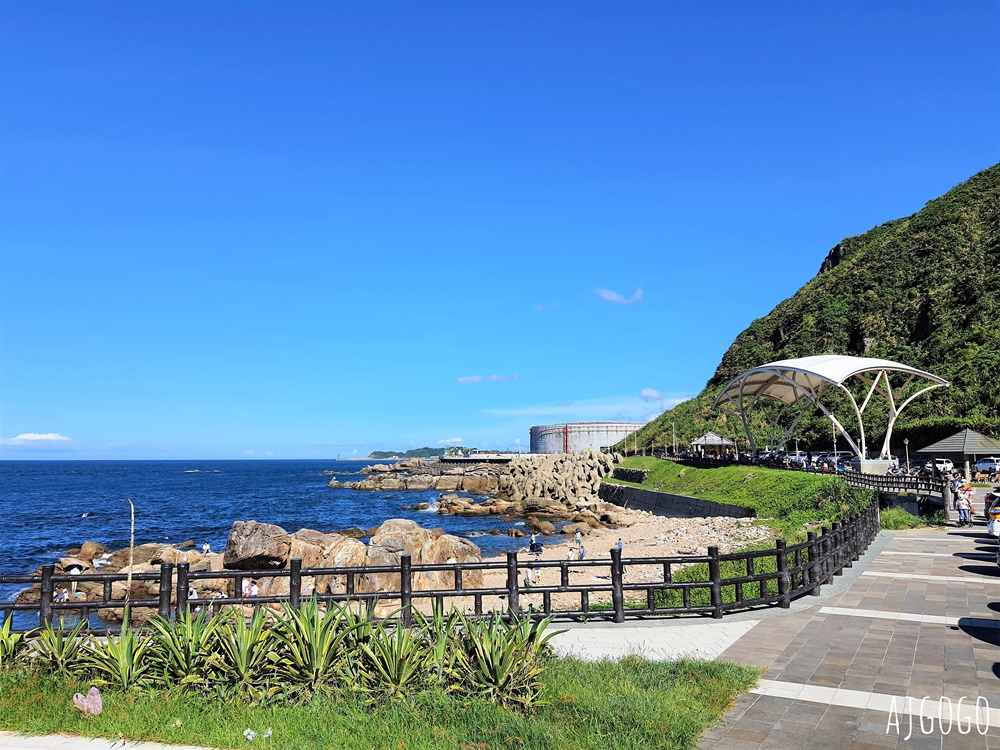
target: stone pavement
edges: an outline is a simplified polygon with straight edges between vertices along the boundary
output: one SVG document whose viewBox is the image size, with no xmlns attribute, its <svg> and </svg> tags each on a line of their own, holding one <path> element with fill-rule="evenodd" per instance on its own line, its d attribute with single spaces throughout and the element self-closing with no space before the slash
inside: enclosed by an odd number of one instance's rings
<svg viewBox="0 0 1000 750">
<path fill-rule="evenodd" d="M 112 741 L 100 739 L 92 739 L 62 735 L 49 735 L 28 737 L 8 732 L 0 732 L 0 748 L 7 750 L 167 750 L 203 750 L 205 749 L 186 746 L 166 745 L 149 742 L 140 742 Z"/>
<path fill-rule="evenodd" d="M 815 606 L 771 621 L 768 627 L 754 627 L 721 654 L 721 658 L 767 668 L 758 688 L 740 697 L 721 725 L 703 735 L 699 750 L 787 748 L 824 750 L 838 748 L 1000 748 L 1000 570 L 996 565 L 996 541 L 986 535 L 984 524 L 972 528 L 884 533 L 890 542 L 845 591 L 823 599 Z"/>
</svg>

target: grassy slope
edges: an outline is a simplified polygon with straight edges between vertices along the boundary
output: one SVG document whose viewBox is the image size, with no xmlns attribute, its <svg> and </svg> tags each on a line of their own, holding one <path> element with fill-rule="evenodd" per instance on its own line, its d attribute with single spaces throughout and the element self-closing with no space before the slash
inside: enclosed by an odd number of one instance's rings
<svg viewBox="0 0 1000 750">
<path fill-rule="evenodd" d="M 483 750 L 517 747 L 543 750 L 561 748 L 693 748 L 702 730 L 718 721 L 737 694 L 751 688 L 760 673 L 756 669 L 728 663 L 685 661 L 658 664 L 631 657 L 618 662 L 587 663 L 569 659 L 553 661 L 544 677 L 549 704 L 528 717 L 478 701 L 463 702 L 439 693 L 424 693 L 408 701 L 383 701 L 369 706 L 356 697 L 316 699 L 308 705 L 263 707 L 228 703 L 178 691 L 162 692 L 106 693 L 104 715 L 88 720 L 68 707 L 73 691 L 86 692 L 88 685 L 22 671 L 0 670 L 0 727 L 32 734 L 62 732 L 94 737 L 121 738 L 216 747 L 247 747 L 243 729 L 274 729 L 270 739 L 255 739 L 253 747 L 298 750 L 405 748 L 473 748 Z"/>
<path fill-rule="evenodd" d="M 609 479 L 605 481 L 729 503 L 754 510 L 758 519 L 789 540 L 801 537 L 803 524 L 827 523 L 861 509 L 869 495 L 844 494 L 844 483 L 836 477 L 744 466 L 731 466 L 707 469 L 695 468 L 656 458 L 636 456 L 628 458 L 620 465 L 624 468 L 649 469 L 649 478 L 641 485 Z"/>
</svg>

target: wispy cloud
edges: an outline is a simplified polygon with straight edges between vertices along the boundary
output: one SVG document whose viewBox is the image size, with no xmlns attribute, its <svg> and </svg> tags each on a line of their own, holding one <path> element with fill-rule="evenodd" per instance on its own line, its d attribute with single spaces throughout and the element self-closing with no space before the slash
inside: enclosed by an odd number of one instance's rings
<svg viewBox="0 0 1000 750">
<path fill-rule="evenodd" d="M 454 438 L 443 439 L 438 441 L 438 444 L 445 445 L 460 445 L 464 441 L 459 437 L 452 437 Z"/>
<path fill-rule="evenodd" d="M 538 303 L 532 308 L 535 312 L 539 313 L 547 311 L 554 311 L 560 309 L 560 304 L 555 302 L 551 302 L 547 304 Z"/>
<path fill-rule="evenodd" d="M 519 382 L 520 378 L 516 373 L 510 376 L 496 374 L 492 374 L 485 378 L 481 375 L 461 376 L 456 379 L 459 384 L 466 385 L 484 382 L 500 383 L 515 382 Z"/>
<path fill-rule="evenodd" d="M 640 393 L 640 398 L 644 400 L 659 400 L 663 398 L 663 394 L 657 390 L 653 388 L 643 388 Z"/>
<path fill-rule="evenodd" d="M 600 298 L 606 301 L 618 304 L 627 305 L 635 303 L 641 300 L 643 296 L 643 290 L 638 287 L 631 297 L 627 298 L 615 291 L 603 288 L 596 288 L 594 291 Z"/>
<path fill-rule="evenodd" d="M 39 446 L 49 444 L 56 444 L 68 442 L 72 439 L 57 433 L 22 433 L 12 438 L 0 439 L 0 444 L 9 445 L 34 445 Z"/>
</svg>

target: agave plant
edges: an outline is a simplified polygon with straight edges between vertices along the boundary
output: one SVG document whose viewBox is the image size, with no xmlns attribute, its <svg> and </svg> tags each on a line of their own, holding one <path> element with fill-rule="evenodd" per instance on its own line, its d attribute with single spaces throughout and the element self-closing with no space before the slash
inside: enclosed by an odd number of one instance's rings
<svg viewBox="0 0 1000 750">
<path fill-rule="evenodd" d="M 71 630 L 67 632 L 63 626 L 63 620 L 60 619 L 59 629 L 53 629 L 52 624 L 48 622 L 30 642 L 31 651 L 36 658 L 35 663 L 45 670 L 64 674 L 71 674 L 79 670 L 83 640 L 79 635 L 87 623 L 82 620 Z"/>
<path fill-rule="evenodd" d="M 417 610 L 413 611 L 414 620 L 427 647 L 428 655 L 428 665 L 433 679 L 440 684 L 445 684 L 449 675 L 453 672 L 460 647 L 460 639 L 459 626 L 462 621 L 459 612 L 453 608 L 444 616 L 442 608 L 435 607 L 430 618 Z"/>
<path fill-rule="evenodd" d="M 241 613 L 234 612 L 222 617 L 216 633 L 215 641 L 220 661 L 217 676 L 229 688 L 228 692 L 237 696 L 257 701 L 271 698 L 281 690 L 274 680 L 274 664 L 280 657 L 279 653 L 273 650 L 275 643 L 274 634 L 267 626 L 267 613 L 262 609 L 257 609 L 247 624 Z"/>
<path fill-rule="evenodd" d="M 322 610 L 314 598 L 304 602 L 297 609 L 285 604 L 281 619 L 272 632 L 276 643 L 280 647 L 276 657 L 272 657 L 275 672 L 280 679 L 310 692 L 315 692 L 318 688 L 332 684 L 340 677 L 346 642 L 352 638 L 353 630 L 343 608 L 337 607 Z"/>
<path fill-rule="evenodd" d="M 463 647 L 458 653 L 458 673 L 462 676 L 465 689 L 472 693 L 484 696 L 501 705 L 528 710 L 540 703 L 542 686 L 540 678 L 543 671 L 547 643 L 556 633 L 544 633 L 552 618 L 539 621 L 518 620 L 506 625 L 497 612 L 488 620 L 473 622 L 464 620 Z"/>
<path fill-rule="evenodd" d="M 400 625 L 387 629 L 384 623 L 379 623 L 375 628 L 371 639 L 359 647 L 365 656 L 364 667 L 377 692 L 383 692 L 392 697 L 405 697 L 407 691 L 420 683 L 429 654 L 427 644 L 418 632 Z"/>
<path fill-rule="evenodd" d="M 13 631 L 13 613 L 8 612 L 0 629 L 0 668 L 6 667 L 13 663 L 21 653 L 24 648 L 25 642 L 25 634 L 22 632 L 17 632 Z"/>
<path fill-rule="evenodd" d="M 167 681 L 183 685 L 203 685 L 208 681 L 214 667 L 221 663 L 215 645 L 218 628 L 223 622 L 221 618 L 212 618 L 207 611 L 194 617 L 189 611 L 179 614 L 175 623 L 158 617 L 148 623 L 151 632 L 152 646 L 152 658 L 155 670 Z"/>
<path fill-rule="evenodd" d="M 92 638 L 84 652 L 80 665 L 98 674 L 97 683 L 111 685 L 125 690 L 150 684 L 154 675 L 151 656 L 152 642 L 149 636 L 143 635 L 127 627 L 123 627 L 119 636 L 109 636 L 103 639 Z M 122 622 L 128 623 L 127 610 Z"/>
<path fill-rule="evenodd" d="M 369 685 L 370 675 L 364 663 L 364 657 L 362 646 L 370 642 L 375 630 L 374 618 L 375 602 L 362 614 L 354 609 L 351 602 L 347 602 L 339 607 L 348 634 L 344 642 L 344 657 L 341 664 L 342 686 L 353 691 L 366 691 Z"/>
</svg>

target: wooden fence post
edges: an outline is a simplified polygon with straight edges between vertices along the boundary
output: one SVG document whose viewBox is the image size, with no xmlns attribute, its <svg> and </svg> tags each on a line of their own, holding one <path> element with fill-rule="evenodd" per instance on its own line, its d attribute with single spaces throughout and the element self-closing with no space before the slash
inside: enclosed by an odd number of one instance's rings
<svg viewBox="0 0 1000 750">
<path fill-rule="evenodd" d="M 413 621 L 412 612 L 412 586 L 411 555 L 407 554 L 400 555 L 400 600 L 402 624 L 407 627 L 411 626 Z"/>
<path fill-rule="evenodd" d="M 843 570 L 844 564 L 843 560 L 844 556 L 844 530 L 839 523 L 835 522 L 832 526 L 832 534 L 831 543 L 833 562 L 833 575 L 839 576 L 843 575 Z"/>
<path fill-rule="evenodd" d="M 158 587 L 158 616 L 165 620 L 170 620 L 170 611 L 173 573 L 173 564 L 169 562 L 162 562 L 160 565 L 160 575 Z"/>
<path fill-rule="evenodd" d="M 807 568 L 811 590 L 809 595 L 819 596 L 822 582 L 820 579 L 819 560 L 819 547 L 816 532 L 807 532 L 808 549 L 809 563 Z"/>
<path fill-rule="evenodd" d="M 519 588 L 518 575 L 517 552 L 507 552 L 506 556 L 507 562 L 507 578 L 508 600 L 508 608 L 511 619 L 517 618 L 519 611 Z"/>
<path fill-rule="evenodd" d="M 613 622 L 620 623 L 625 621 L 623 586 L 623 568 L 621 558 L 621 550 L 617 548 L 611 548 L 611 568 L 612 600 L 614 612 Z"/>
<path fill-rule="evenodd" d="M 298 609 L 301 604 L 301 572 L 302 562 L 301 558 L 292 558 L 290 562 L 289 589 L 289 605 L 293 608 Z"/>
<path fill-rule="evenodd" d="M 780 598 L 779 605 L 782 608 L 790 608 L 790 582 L 789 578 L 786 545 L 786 540 L 782 539 L 777 539 L 776 544 L 777 566 L 779 575 L 778 580 L 778 593 Z"/>
<path fill-rule="evenodd" d="M 189 581 L 189 571 L 190 565 L 186 562 L 182 562 L 177 565 L 177 595 L 176 599 L 177 605 L 177 613 L 179 617 L 188 613 Z"/>
<path fill-rule="evenodd" d="M 52 624 L 53 618 L 53 612 L 52 608 L 53 598 L 53 583 L 51 579 L 54 574 L 54 565 L 50 564 L 41 566 L 42 576 L 40 595 L 40 625 L 44 627 Z"/>
<path fill-rule="evenodd" d="M 712 614 L 712 618 L 719 619 L 723 617 L 722 607 L 722 596 L 721 573 L 719 557 L 719 550 L 717 546 L 713 545 L 707 548 L 709 560 L 710 594 L 711 598 Z"/>
</svg>

